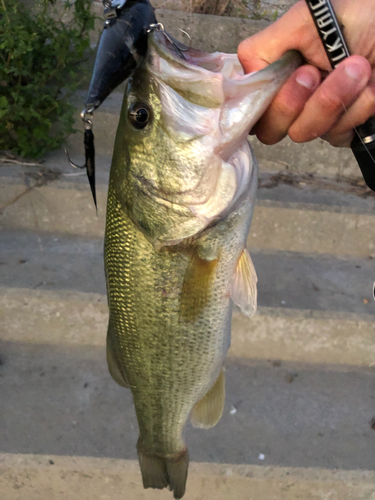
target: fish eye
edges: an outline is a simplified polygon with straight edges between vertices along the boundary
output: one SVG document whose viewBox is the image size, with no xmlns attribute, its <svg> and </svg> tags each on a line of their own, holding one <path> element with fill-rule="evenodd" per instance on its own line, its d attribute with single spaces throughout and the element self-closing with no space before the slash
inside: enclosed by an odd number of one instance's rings
<svg viewBox="0 0 375 500">
<path fill-rule="evenodd" d="M 131 123 L 136 129 L 140 130 L 146 127 L 150 119 L 151 113 L 149 108 L 146 104 L 142 103 L 135 103 L 129 110 L 129 119 Z"/>
</svg>

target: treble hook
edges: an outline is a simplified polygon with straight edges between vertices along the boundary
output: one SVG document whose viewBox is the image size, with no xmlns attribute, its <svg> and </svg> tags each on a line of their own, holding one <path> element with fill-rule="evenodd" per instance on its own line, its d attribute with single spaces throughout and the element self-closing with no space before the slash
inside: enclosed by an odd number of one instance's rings
<svg viewBox="0 0 375 500">
<path fill-rule="evenodd" d="M 178 46 L 176 43 L 165 30 L 164 25 L 161 23 L 156 23 L 154 24 L 150 24 L 147 33 L 149 33 L 154 30 L 159 31 L 163 34 L 168 41 L 172 44 L 179 54 L 182 59 L 186 60 L 186 58 L 182 51 L 185 51 L 189 49 L 184 49 Z"/>
<path fill-rule="evenodd" d="M 188 37 L 190 43 L 191 41 L 192 43 L 192 39 L 189 33 L 184 30 L 180 28 L 179 29 L 180 33 L 181 32 Z M 188 50 L 188 48 L 184 48 L 183 50 L 181 47 L 181 50 L 186 51 Z"/>
<path fill-rule="evenodd" d="M 96 209 L 97 210 L 96 190 L 95 183 L 95 158 L 94 135 L 92 130 L 93 122 L 93 114 L 94 108 L 89 108 L 82 111 L 80 115 L 83 122 L 85 126 L 84 141 L 85 155 L 85 165 L 78 165 L 72 162 L 70 158 L 69 153 L 65 147 L 65 152 L 67 156 L 69 162 L 71 166 L 78 169 L 82 169 L 86 168 L 86 171 L 90 186 L 91 191 Z"/>
</svg>

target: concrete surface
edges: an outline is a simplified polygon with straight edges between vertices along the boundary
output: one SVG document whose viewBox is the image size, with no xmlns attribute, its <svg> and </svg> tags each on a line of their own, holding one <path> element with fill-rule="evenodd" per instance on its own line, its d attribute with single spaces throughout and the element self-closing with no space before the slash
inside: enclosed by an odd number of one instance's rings
<svg viewBox="0 0 375 500">
<path fill-rule="evenodd" d="M 340 312 L 375 315 L 375 305 L 372 299 L 373 272 L 374 264 L 372 260 L 355 258 L 340 259 L 329 256 L 321 256 L 281 252 L 251 252 L 258 276 L 258 306 L 263 307 L 282 307 L 305 310 Z M 1 253 L 0 282 L 1 286 L 45 290 L 66 290 L 105 294 L 105 285 L 103 263 L 103 243 L 102 239 L 69 236 L 58 233 L 48 233 L 11 230 L 2 230 L 0 248 Z"/>
<path fill-rule="evenodd" d="M 243 1 L 239 0 L 229 1 L 229 8 L 228 10 L 231 16 L 239 15 L 237 16 L 251 17 L 254 19 L 261 19 L 265 18 L 269 20 L 273 20 L 285 13 L 297 0 L 247 0 Z M 193 2 L 190 0 L 153 0 L 152 4 L 156 8 L 190 11 L 192 3 L 197 6 L 202 5 L 204 2 L 197 0 Z"/>
<path fill-rule="evenodd" d="M 369 191 L 360 186 L 312 177 L 295 176 L 287 172 L 286 178 L 278 177 L 276 173 L 261 171 L 257 205 L 249 237 L 249 247 L 254 251 L 283 251 L 316 254 L 338 254 L 343 257 L 366 259 L 375 259 L 375 241 L 373 237 L 375 198 Z M 57 153 L 45 162 L 43 175 L 38 176 L 38 167 L 2 166 L 2 182 L 0 186 L 0 222 L 3 227 L 101 237 L 104 233 L 106 191 L 111 157 L 97 155 L 97 179 L 98 217 L 95 211 L 85 174 L 70 167 L 64 154 Z M 76 156 L 75 161 L 81 161 L 81 156 Z M 57 171 L 52 176 L 50 171 Z"/>
<path fill-rule="evenodd" d="M 259 307 L 256 316 L 250 319 L 243 316 L 237 309 L 234 313 L 232 328 L 232 342 L 229 356 L 263 361 L 271 359 L 312 364 L 322 364 L 371 367 L 375 366 L 375 326 L 372 314 L 361 314 L 307 309 L 303 310 L 282 307 Z M 65 289 L 53 290 L 52 286 L 56 286 L 56 282 L 44 282 L 37 279 L 31 288 L 0 287 L 0 303 L 2 331 L 1 337 L 5 341 L 38 344 L 62 344 L 104 347 L 108 319 L 106 298 L 103 294 L 79 292 Z M 91 274 L 86 272 L 83 276 Z"/>
<path fill-rule="evenodd" d="M 1 470 L 0 483 L 2 491 L 8 500 L 53 500 L 62 498 L 66 500 L 122 500 L 127 497 L 136 500 L 166 500 L 171 498 L 170 493 L 166 491 L 143 490 L 138 473 L 138 465 L 135 461 L 78 457 L 72 457 L 4 454 L 0 456 Z M 282 468 L 251 466 L 241 466 L 192 463 L 190 467 L 188 491 L 185 498 L 189 500 L 222 500 L 235 499 L 258 500 L 263 498 L 269 500 L 375 500 L 375 480 L 374 473 L 370 471 L 325 471 L 320 469 Z"/>
<path fill-rule="evenodd" d="M 185 435 L 192 461 L 202 462 L 316 468 L 351 470 L 371 470 L 375 469 L 374 433 L 369 424 L 374 415 L 375 373 L 374 368 L 311 366 L 295 363 L 247 360 L 242 358 L 229 358 L 226 363 L 226 404 L 222 418 L 216 428 L 206 431 L 187 427 Z M 136 459 L 137 424 L 130 391 L 115 385 L 108 372 L 103 346 L 60 345 L 5 342 L 2 346 L 1 385 L 2 389 L 1 452 L 27 454 L 88 456 Z M 265 455 L 264 460 L 259 460 L 260 453 Z"/>
<path fill-rule="evenodd" d="M 156 14 L 157 20 L 163 24 L 168 32 L 174 36 L 186 42 L 187 37 L 181 34 L 180 28 L 186 31 L 191 37 L 193 46 L 202 50 L 213 52 L 218 50 L 225 52 L 235 52 L 240 41 L 254 34 L 271 23 L 266 20 L 258 20 L 235 17 L 230 17 L 207 15 L 185 12 L 178 10 L 171 10 L 167 8 L 156 8 Z M 102 2 L 93 2 L 93 11 L 97 17 L 95 28 L 91 35 L 93 44 L 97 43 L 103 26 L 103 6 Z M 152 2 L 155 7 L 160 7 L 160 2 L 156 3 Z M 166 2 L 163 6 L 167 7 Z"/>
</svg>

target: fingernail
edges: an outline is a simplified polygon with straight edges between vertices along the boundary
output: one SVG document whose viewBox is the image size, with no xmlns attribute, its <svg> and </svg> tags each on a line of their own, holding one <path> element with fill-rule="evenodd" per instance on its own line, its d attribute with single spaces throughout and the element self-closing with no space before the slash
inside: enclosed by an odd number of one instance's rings
<svg viewBox="0 0 375 500">
<path fill-rule="evenodd" d="M 351 62 L 346 64 L 344 70 L 348 77 L 354 80 L 360 80 L 364 78 L 365 74 L 363 67 L 357 63 L 353 62 Z"/>
<path fill-rule="evenodd" d="M 301 73 L 303 74 L 299 74 L 296 78 L 296 82 L 302 86 L 306 88 L 311 90 L 315 88 L 317 85 L 316 79 L 311 75 L 307 73 Z"/>
</svg>

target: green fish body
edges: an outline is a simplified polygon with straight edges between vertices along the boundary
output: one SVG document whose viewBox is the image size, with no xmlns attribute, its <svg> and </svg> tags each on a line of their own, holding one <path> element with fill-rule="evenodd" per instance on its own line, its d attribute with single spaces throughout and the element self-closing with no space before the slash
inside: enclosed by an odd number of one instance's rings
<svg viewBox="0 0 375 500">
<path fill-rule="evenodd" d="M 188 465 L 188 453 L 182 434 L 189 417 L 195 427 L 210 428 L 217 423 L 222 413 L 225 399 L 223 364 L 230 344 L 231 321 L 233 302 L 240 306 L 244 313 L 251 316 L 256 310 L 256 274 L 245 245 L 254 208 L 257 183 L 257 167 L 247 140 L 247 133 L 300 62 L 298 53 L 288 53 L 282 60 L 255 74 L 244 76 L 236 56 L 224 54 L 205 54 L 190 48 L 181 57 L 161 32 L 150 34 L 148 54 L 145 61 L 128 82 L 117 132 L 109 185 L 105 242 L 105 264 L 110 315 L 107 340 L 107 359 L 111 375 L 120 385 L 131 388 L 140 432 L 137 447 L 144 487 L 162 488 L 169 487 L 177 498 L 184 496 Z"/>
</svg>

